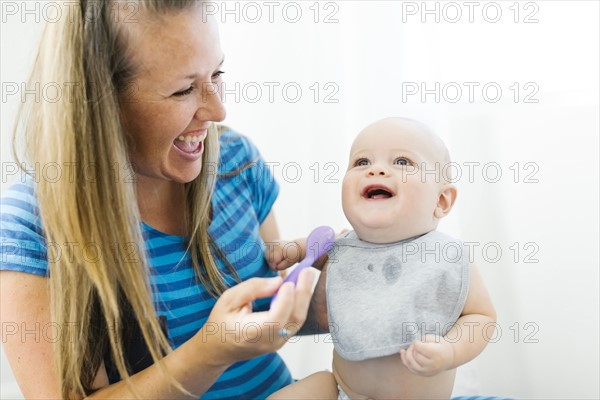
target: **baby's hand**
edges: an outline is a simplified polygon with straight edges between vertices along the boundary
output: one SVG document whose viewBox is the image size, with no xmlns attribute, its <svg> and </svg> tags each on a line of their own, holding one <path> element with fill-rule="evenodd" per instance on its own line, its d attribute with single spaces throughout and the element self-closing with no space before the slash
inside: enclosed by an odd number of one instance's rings
<svg viewBox="0 0 600 400">
<path fill-rule="evenodd" d="M 274 242 L 265 242 L 266 247 L 265 252 L 265 258 L 270 268 L 279 271 L 284 270 L 294 265 L 302 260 L 306 254 L 306 242 L 307 238 L 301 238 L 291 241 L 285 241 L 281 240 Z M 319 270 L 322 269 L 327 259 L 327 255 L 323 255 L 312 265 Z M 348 232 L 348 229 L 344 229 L 336 234 L 336 238 Z"/>
<path fill-rule="evenodd" d="M 265 258 L 271 269 L 278 270 L 284 270 L 299 262 L 304 255 L 305 239 L 299 239 L 294 241 L 284 241 L 270 242 L 266 243 Z"/>
<path fill-rule="evenodd" d="M 412 372 L 418 375 L 425 376 L 433 376 L 447 369 L 453 364 L 454 356 L 454 350 L 452 344 L 444 339 L 434 335 L 426 335 L 424 340 L 420 341 L 415 341 L 406 349 L 402 349 L 400 352 L 401 359 L 404 365 Z"/>
</svg>

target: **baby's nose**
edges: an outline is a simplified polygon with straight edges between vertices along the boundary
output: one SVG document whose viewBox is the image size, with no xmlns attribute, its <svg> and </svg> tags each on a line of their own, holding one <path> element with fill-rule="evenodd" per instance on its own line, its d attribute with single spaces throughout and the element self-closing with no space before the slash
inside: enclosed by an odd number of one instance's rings
<svg viewBox="0 0 600 400">
<path fill-rule="evenodd" d="M 389 172 L 385 166 L 378 164 L 373 164 L 369 170 L 368 171 L 368 175 L 371 176 L 386 176 Z"/>
</svg>

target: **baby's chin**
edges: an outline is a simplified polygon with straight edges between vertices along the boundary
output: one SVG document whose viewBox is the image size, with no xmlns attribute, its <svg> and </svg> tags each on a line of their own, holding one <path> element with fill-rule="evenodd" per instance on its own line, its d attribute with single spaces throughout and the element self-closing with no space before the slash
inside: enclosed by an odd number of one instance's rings
<svg viewBox="0 0 600 400">
<path fill-rule="evenodd" d="M 386 243 L 392 243 L 407 239 L 416 235 L 399 229 L 396 227 L 391 228 L 387 227 L 368 227 L 356 225 L 352 225 L 357 235 L 361 240 L 373 243 L 385 244 Z"/>
<path fill-rule="evenodd" d="M 359 238 L 364 241 L 381 244 L 392 243 L 397 242 L 419 236 L 429 232 L 437 228 L 437 223 L 415 223 L 415 221 L 378 221 L 378 224 L 373 221 L 356 221 L 351 221 L 351 225 Z"/>
</svg>

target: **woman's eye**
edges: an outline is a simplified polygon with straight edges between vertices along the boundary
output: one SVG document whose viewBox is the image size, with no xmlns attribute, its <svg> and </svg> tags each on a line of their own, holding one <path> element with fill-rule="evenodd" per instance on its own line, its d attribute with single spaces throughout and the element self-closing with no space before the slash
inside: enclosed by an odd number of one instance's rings
<svg viewBox="0 0 600 400">
<path fill-rule="evenodd" d="M 191 87 L 185 90 L 178 92 L 174 93 L 173 96 L 181 97 L 184 96 L 191 94 L 194 89 L 192 85 Z"/>
<path fill-rule="evenodd" d="M 394 162 L 395 165 L 398 165 L 407 166 L 411 164 L 409 160 L 405 158 L 399 157 L 401 158 L 397 158 Z"/>
<path fill-rule="evenodd" d="M 362 159 L 358 159 L 355 163 L 354 165 L 357 166 L 366 166 L 370 164 L 369 160 L 364 158 Z"/>
<path fill-rule="evenodd" d="M 215 80 L 220 78 L 225 72 L 221 70 L 218 71 L 213 74 L 213 79 L 215 79 Z"/>
<path fill-rule="evenodd" d="M 194 86 L 190 86 L 188 89 L 178 92 L 174 93 L 173 96 L 180 97 L 188 95 L 192 93 L 194 89 Z M 212 76 L 213 81 L 214 80 L 218 80 L 225 72 L 220 70 L 216 71 Z"/>
</svg>

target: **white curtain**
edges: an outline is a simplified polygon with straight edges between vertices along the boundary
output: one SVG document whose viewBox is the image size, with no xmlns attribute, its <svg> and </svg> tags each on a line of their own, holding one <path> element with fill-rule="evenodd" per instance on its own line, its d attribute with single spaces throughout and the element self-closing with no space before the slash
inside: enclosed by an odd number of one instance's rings
<svg viewBox="0 0 600 400">
<path fill-rule="evenodd" d="M 336 10 L 337 23 L 314 23 L 314 2 L 299 2 L 305 17 L 294 25 L 275 13 L 275 21 L 251 23 L 223 14 L 222 36 L 226 60 L 226 82 L 255 83 L 297 83 L 305 92 L 297 103 L 288 102 L 277 89 L 272 104 L 264 92 L 261 101 L 227 101 L 228 123 L 254 139 L 267 159 L 282 166 L 276 176 L 283 188 L 276 209 L 283 235 L 289 238 L 305 235 L 316 225 L 329 224 L 336 228 L 349 227 L 341 211 L 340 188 L 351 140 L 366 124 L 385 116 L 407 116 L 429 123 L 446 142 L 463 175 L 458 181 L 459 195 L 456 207 L 439 229 L 476 243 L 475 256 L 498 311 L 499 336 L 472 365 L 460 371 L 455 394 L 467 393 L 528 398 L 598 398 L 598 213 L 598 100 L 599 52 L 598 3 L 585 1 L 491 2 L 443 2 L 345 1 L 319 4 L 321 12 Z M 281 350 L 297 378 L 330 366 L 330 337 L 303 338 Z M 327 103 L 323 97 L 315 100 L 310 88 L 316 81 L 321 88 L 331 81 L 339 91 L 334 96 L 338 103 Z M 563 367 L 577 364 L 576 370 Z M 459 11 L 463 17 L 454 23 Z M 295 173 L 300 165 L 301 179 Z"/>
</svg>

